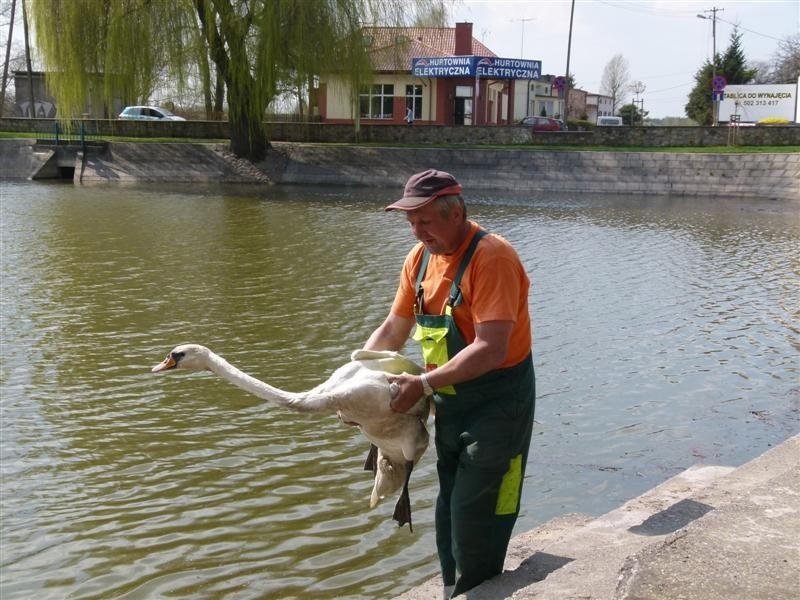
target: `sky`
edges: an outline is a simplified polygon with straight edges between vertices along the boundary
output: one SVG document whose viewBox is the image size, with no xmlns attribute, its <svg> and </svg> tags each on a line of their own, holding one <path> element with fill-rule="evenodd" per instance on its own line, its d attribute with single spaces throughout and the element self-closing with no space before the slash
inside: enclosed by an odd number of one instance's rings
<svg viewBox="0 0 800 600">
<path fill-rule="evenodd" d="M 700 2 L 693 0 L 575 0 L 569 66 L 578 87 L 589 92 L 601 93 L 601 81 L 604 68 L 615 55 L 620 54 L 627 60 L 631 81 L 642 81 L 646 87 L 640 97 L 650 118 L 683 117 L 689 93 L 695 84 L 694 76 L 706 60 L 710 60 L 713 52 L 712 19 L 698 19 L 698 14 L 710 17 L 712 7 L 723 9 L 716 13 L 716 50 L 721 54 L 729 45 L 734 25 L 739 25 L 744 55 L 749 62 L 770 60 L 778 48 L 779 41 L 800 32 L 800 0 L 711 0 Z M 457 0 L 451 10 L 451 22 L 473 22 L 473 36 L 482 42 L 498 56 L 541 60 L 543 74 L 563 75 L 566 70 L 571 0 Z"/>
</svg>

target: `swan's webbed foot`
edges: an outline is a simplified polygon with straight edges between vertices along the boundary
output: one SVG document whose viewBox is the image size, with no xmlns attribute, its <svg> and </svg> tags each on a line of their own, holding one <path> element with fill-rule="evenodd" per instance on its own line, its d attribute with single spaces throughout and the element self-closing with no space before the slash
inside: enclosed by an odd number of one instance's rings
<svg viewBox="0 0 800 600">
<path fill-rule="evenodd" d="M 412 470 L 414 465 L 413 461 L 406 461 L 406 475 L 401 494 L 396 504 L 393 514 L 393 519 L 397 521 L 399 528 L 408 523 L 410 532 L 414 533 L 411 516 L 411 508 L 408 487 Z"/>
<path fill-rule="evenodd" d="M 377 446 L 371 444 L 367 457 L 364 464 L 363 470 L 368 471 L 372 471 L 374 476 L 377 472 L 378 465 L 377 462 Z"/>
</svg>

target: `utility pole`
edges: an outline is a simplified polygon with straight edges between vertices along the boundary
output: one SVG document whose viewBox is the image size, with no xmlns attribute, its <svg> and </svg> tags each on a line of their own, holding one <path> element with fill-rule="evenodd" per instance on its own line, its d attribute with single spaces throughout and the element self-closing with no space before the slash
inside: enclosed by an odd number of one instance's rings
<svg viewBox="0 0 800 600">
<path fill-rule="evenodd" d="M 701 14 L 697 14 L 697 17 L 703 19 L 712 20 L 712 82 L 716 76 L 716 28 L 717 12 L 725 10 L 717 7 L 711 7 L 713 8 L 702 12 L 707 13 L 711 13 L 711 16 Z M 712 126 L 717 126 L 717 103 L 715 99 L 715 95 L 712 95 Z"/>
<path fill-rule="evenodd" d="M 634 106 L 635 110 L 631 112 L 631 126 L 635 126 L 636 116 L 637 116 L 636 109 L 641 101 L 641 121 L 643 126 L 643 98 L 640 102 L 639 97 L 646 90 L 646 85 L 641 81 L 637 81 L 630 85 L 630 89 L 635 95 L 635 99 L 631 102 Z"/>
<path fill-rule="evenodd" d="M 568 43 L 566 67 L 565 79 L 566 81 L 564 89 L 564 111 L 563 120 L 565 124 L 567 123 L 569 106 L 568 101 L 570 86 L 570 75 L 569 70 L 571 46 L 571 39 L 572 35 L 575 0 L 572 0 L 571 4 L 570 21 L 568 39 Z"/>
</svg>

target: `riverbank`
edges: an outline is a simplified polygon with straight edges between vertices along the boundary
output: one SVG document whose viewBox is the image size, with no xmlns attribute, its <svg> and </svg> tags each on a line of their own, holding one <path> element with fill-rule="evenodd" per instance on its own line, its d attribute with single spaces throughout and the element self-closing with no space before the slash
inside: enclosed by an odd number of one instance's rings
<svg viewBox="0 0 800 600">
<path fill-rule="evenodd" d="M 470 600 L 497 600 L 501 598 L 552 600 L 579 598 L 586 600 L 722 600 L 737 598 L 752 600 L 782 600 L 800 595 L 800 541 L 800 438 L 798 434 L 739 468 L 697 465 L 595 520 L 585 515 L 566 515 L 513 539 L 506 560 L 504 573 L 461 596 Z M 441 578 L 437 577 L 399 596 L 399 600 L 432 600 L 442 598 Z"/>
<path fill-rule="evenodd" d="M 235 158 L 220 144 L 112 142 L 86 152 L 38 145 L 32 140 L 0 140 L 0 179 L 72 178 L 76 183 L 89 184 L 155 182 L 265 183 L 339 186 L 402 187 L 409 174 L 433 167 L 452 172 L 472 194 L 485 192 L 538 193 L 610 193 L 687 196 L 784 199 L 800 199 L 800 153 L 748 154 L 617 152 L 512 148 L 411 148 L 274 142 L 267 159 L 255 165 Z"/>
</svg>

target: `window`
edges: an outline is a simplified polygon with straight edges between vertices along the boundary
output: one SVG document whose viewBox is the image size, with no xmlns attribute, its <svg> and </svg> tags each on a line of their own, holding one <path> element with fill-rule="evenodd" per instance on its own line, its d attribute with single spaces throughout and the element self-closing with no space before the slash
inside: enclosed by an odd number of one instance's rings
<svg viewBox="0 0 800 600">
<path fill-rule="evenodd" d="M 359 97 L 359 105 L 360 117 L 364 118 L 387 119 L 392 119 L 394 88 L 393 84 L 376 84 L 362 90 Z"/>
<path fill-rule="evenodd" d="M 415 121 L 422 118 L 422 85 L 406 85 L 406 107 L 412 107 Z"/>
</svg>

